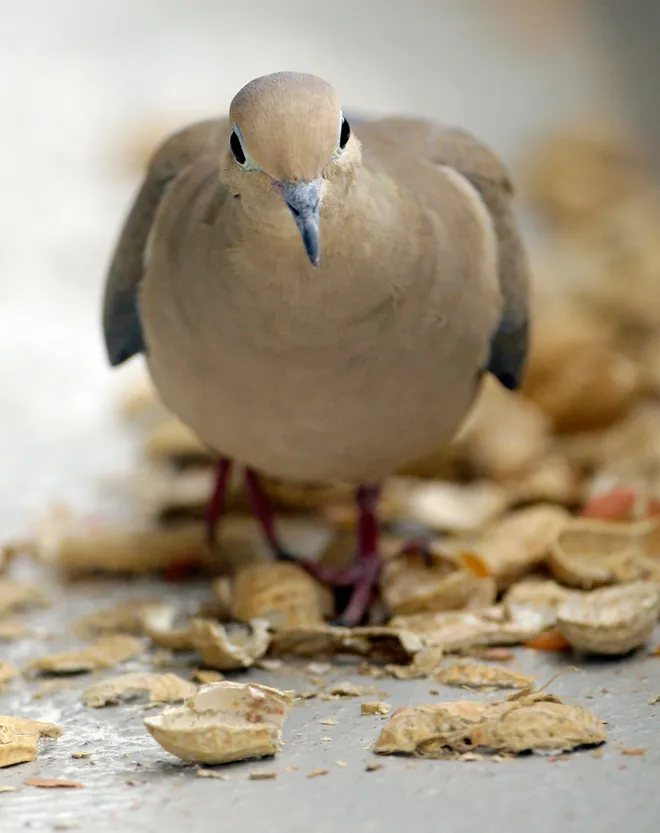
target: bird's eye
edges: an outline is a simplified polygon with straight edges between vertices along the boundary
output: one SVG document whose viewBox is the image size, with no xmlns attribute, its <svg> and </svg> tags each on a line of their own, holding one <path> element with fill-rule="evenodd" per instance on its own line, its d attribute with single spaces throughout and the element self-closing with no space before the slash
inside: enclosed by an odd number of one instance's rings
<svg viewBox="0 0 660 833">
<path fill-rule="evenodd" d="M 350 125 L 346 119 L 342 118 L 339 143 L 339 147 L 343 150 L 347 144 L 349 140 L 351 133 Z"/>
<path fill-rule="evenodd" d="M 247 163 L 247 159 L 240 140 L 235 130 L 233 130 L 230 139 L 230 149 L 237 163 L 241 166 L 245 166 Z"/>
</svg>

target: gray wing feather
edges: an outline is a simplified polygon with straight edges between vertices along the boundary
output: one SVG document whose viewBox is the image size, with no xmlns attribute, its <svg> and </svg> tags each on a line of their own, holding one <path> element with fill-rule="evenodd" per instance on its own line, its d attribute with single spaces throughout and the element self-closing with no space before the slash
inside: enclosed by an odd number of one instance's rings
<svg viewBox="0 0 660 833">
<path fill-rule="evenodd" d="M 498 241 L 500 285 L 504 303 L 502 317 L 491 341 L 491 350 L 487 369 L 509 390 L 518 389 L 521 385 L 529 347 L 529 269 L 526 255 L 511 205 L 513 188 L 506 168 L 492 151 L 467 132 L 456 129 L 443 129 L 434 151 L 438 161 L 453 167 L 467 178 L 480 194 L 491 216 Z"/>
<path fill-rule="evenodd" d="M 108 359 L 112 366 L 120 365 L 136 354 L 146 352 L 138 304 L 140 282 L 144 271 L 145 252 L 150 232 L 160 204 L 168 185 L 193 162 L 209 152 L 217 151 L 223 120 L 210 120 L 194 124 L 171 136 L 161 144 L 152 157 L 145 179 L 139 190 L 120 234 L 107 276 L 103 304 L 103 330 Z"/>
</svg>

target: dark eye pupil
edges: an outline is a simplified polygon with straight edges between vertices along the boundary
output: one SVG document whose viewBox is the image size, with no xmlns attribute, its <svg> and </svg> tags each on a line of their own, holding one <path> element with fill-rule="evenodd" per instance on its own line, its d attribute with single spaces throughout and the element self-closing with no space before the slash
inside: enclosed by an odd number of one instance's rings
<svg viewBox="0 0 660 833">
<path fill-rule="evenodd" d="M 342 122 L 340 136 L 340 148 L 344 148 L 347 144 L 351 134 L 350 126 L 347 120 L 343 117 Z"/>
<path fill-rule="evenodd" d="M 244 153 L 239 139 L 235 131 L 232 131 L 230 139 L 230 148 L 235 158 L 239 164 L 243 165 L 246 161 L 246 157 Z"/>
</svg>

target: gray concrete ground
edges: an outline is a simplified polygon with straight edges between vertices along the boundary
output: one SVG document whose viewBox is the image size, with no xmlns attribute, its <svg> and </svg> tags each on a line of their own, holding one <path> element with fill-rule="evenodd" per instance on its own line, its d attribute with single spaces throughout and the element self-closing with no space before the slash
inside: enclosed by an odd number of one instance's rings
<svg viewBox="0 0 660 833">
<path fill-rule="evenodd" d="M 0 318 L 4 348 L 0 353 L 0 537 L 26 531 L 48 501 L 63 497 L 82 509 L 95 509 L 101 500 L 100 480 L 131 471 L 134 447 L 113 418 L 113 398 L 135 368 L 111 376 L 105 365 L 98 326 L 101 283 L 108 252 L 135 181 L 119 165 L 126 137 L 157 117 L 171 123 L 224 109 L 234 91 L 252 76 L 287 67 L 317 72 L 335 83 L 350 106 L 369 112 L 398 111 L 420 113 L 464 125 L 482 134 L 512 162 L 523 153 L 536 134 L 576 114 L 593 110 L 602 95 L 601 66 L 587 39 L 524 45 L 503 25 L 483 16 L 484 0 L 389 0 L 226 3 L 219 0 L 29 0 L 0 2 L 0 179 L 1 183 Z M 282 773 L 275 782 L 247 781 L 254 764 L 231 767 L 231 781 L 202 780 L 159 748 L 143 731 L 139 704 L 100 712 L 83 710 L 76 701 L 83 679 L 50 698 L 31 700 L 34 683 L 16 683 L 0 699 L 0 711 L 60 722 L 66 731 L 59 743 L 44 743 L 38 762 L 0 772 L 0 785 L 17 785 L 17 792 L 0 794 L 0 832 L 49 830 L 75 822 L 81 831 L 213 831 L 306 833 L 416 830 L 601 833 L 655 833 L 660 827 L 658 707 L 646 702 L 660 690 L 660 660 L 639 655 L 622 662 L 591 663 L 556 680 L 551 690 L 593 708 L 609 725 L 610 743 L 599 761 L 586 752 L 555 763 L 534 757 L 498 764 L 387 759 L 379 772 L 364 771 L 380 721 L 358 716 L 357 702 L 307 702 L 293 710 L 285 731 L 287 745 L 273 765 Z M 62 645 L 68 622 L 82 612 L 146 590 L 192 597 L 203 589 L 103 583 L 68 588 L 64 602 L 31 618 L 37 636 L 14 647 L 0 646 L 1 655 L 18 662 Z M 428 681 L 384 683 L 394 706 L 433 699 Z M 25 776 L 73 777 L 86 785 L 81 791 L 46 791 L 23 786 Z M 555 658 L 522 652 L 519 666 L 546 679 L 561 667 Z M 257 671 L 248 677 L 289 688 L 297 682 Z M 616 743 L 650 750 L 644 757 L 624 757 Z M 97 761 L 71 759 L 75 749 L 92 751 Z M 320 726 L 320 716 L 336 714 L 337 727 Z M 307 780 L 310 769 L 330 768 L 328 776 Z"/>
</svg>

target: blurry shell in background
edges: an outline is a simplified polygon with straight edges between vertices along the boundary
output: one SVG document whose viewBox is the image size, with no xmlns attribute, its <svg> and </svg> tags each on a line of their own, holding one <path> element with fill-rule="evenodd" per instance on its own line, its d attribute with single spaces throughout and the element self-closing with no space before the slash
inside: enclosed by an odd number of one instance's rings
<svg viewBox="0 0 660 833">
<path fill-rule="evenodd" d="M 503 604 L 507 610 L 517 606 L 527 606 L 556 611 L 560 605 L 572 597 L 573 593 L 571 589 L 564 587 L 552 580 L 539 577 L 535 578 L 531 577 L 515 584 L 506 592 L 503 598 Z"/>
<path fill-rule="evenodd" d="M 549 451 L 551 422 L 545 414 L 533 403 L 519 395 L 510 393 L 491 377 L 486 377 L 477 402 L 460 431 L 454 443 L 455 447 L 462 452 L 470 466 L 477 476 L 500 480 L 516 478 L 528 472 Z"/>
<path fill-rule="evenodd" d="M 515 510 L 487 528 L 475 545 L 475 549 L 484 565 L 488 574 L 495 579 L 500 589 L 505 589 L 522 577 L 535 569 L 545 561 L 557 536 L 570 518 L 569 512 L 558 506 L 540 504 L 532 507 Z"/>
<path fill-rule="evenodd" d="M 552 545 L 549 563 L 553 575 L 560 581 L 572 587 L 587 589 L 644 578 L 660 580 L 660 559 L 655 561 L 648 557 L 645 548 L 645 539 L 648 534 L 657 530 L 657 525 L 652 522 L 622 523 L 579 518 L 570 520 L 559 533 Z"/>
<path fill-rule="evenodd" d="M 17 612 L 34 607 L 40 607 L 48 604 L 47 596 L 41 588 L 31 584 L 0 577 L 0 619 Z"/>
<path fill-rule="evenodd" d="M 199 653 L 204 664 L 211 668 L 223 671 L 227 670 L 249 668 L 259 659 L 265 655 L 270 644 L 269 624 L 263 620 L 255 620 L 247 625 L 226 627 L 212 620 L 198 618 L 191 621 L 190 628 L 190 640 L 195 650 Z"/>
<path fill-rule="evenodd" d="M 607 326 L 592 315 L 570 307 L 547 310 L 537 318 L 533 332 L 530 359 L 523 387 L 523 395 L 535 403 L 551 421 L 555 430 L 564 433 L 575 433 L 609 426 L 624 416 L 639 398 L 641 386 L 640 372 L 633 361 L 615 350 L 612 345 Z"/>
<path fill-rule="evenodd" d="M 390 516 L 417 522 L 433 530 L 460 532 L 477 530 L 501 514 L 506 509 L 509 499 L 505 489 L 489 481 L 480 481 L 469 484 L 462 484 L 445 481 L 427 481 L 408 478 L 393 478 L 386 483 L 383 500 L 388 506 Z"/>
<path fill-rule="evenodd" d="M 149 608 L 143 617 L 144 632 L 154 644 L 172 651 L 198 651 L 204 663 L 211 668 L 223 670 L 247 668 L 251 666 L 267 652 L 270 642 L 269 627 L 267 622 L 258 619 L 243 625 L 234 624 L 226 627 L 213 619 L 199 617 L 181 619 L 174 606 L 164 603 L 159 606 Z"/>
<path fill-rule="evenodd" d="M 408 663 L 424 649 L 424 642 L 419 636 L 403 628 L 398 627 L 392 622 L 388 626 L 347 628 L 325 625 L 291 628 L 274 633 L 270 650 L 273 655 L 304 657 L 332 656 L 341 654 L 359 656 L 377 662 Z"/>
<path fill-rule="evenodd" d="M 18 669 L 10 663 L 0 659 L 0 692 L 2 692 L 3 688 L 12 680 L 16 678 L 20 673 Z"/>
<path fill-rule="evenodd" d="M 512 504 L 551 503 L 572 507 L 581 504 L 584 498 L 585 486 L 578 472 L 578 467 L 573 465 L 564 457 L 558 454 L 551 454 L 538 462 L 526 475 L 513 481 L 509 486 Z"/>
<path fill-rule="evenodd" d="M 118 703 L 144 693 L 149 694 L 149 703 L 161 703 L 182 701 L 194 694 L 197 689 L 196 685 L 171 673 L 161 674 L 146 672 L 136 672 L 122 675 L 95 683 L 83 691 L 81 698 L 85 705 L 94 708 L 99 708 Z"/>
<path fill-rule="evenodd" d="M 561 605 L 574 596 L 574 591 L 564 587 L 551 580 L 529 578 L 513 585 L 504 596 L 502 603 L 507 616 L 512 621 L 524 621 L 528 618 L 540 624 L 539 631 L 549 630 L 555 627 L 557 619 L 557 612 Z"/>
<path fill-rule="evenodd" d="M 476 663 L 469 660 L 458 660 L 450 665 L 439 668 L 432 676 L 434 680 L 444 685 L 452 687 L 484 688 L 505 688 L 522 689 L 533 684 L 535 678 L 524 675 L 508 668 Z"/>
<path fill-rule="evenodd" d="M 126 634 L 114 634 L 103 637 L 87 647 L 81 649 L 48 654 L 32 661 L 28 666 L 28 670 L 51 674 L 72 674 L 83 673 L 99 669 L 111 668 L 137 656 L 145 651 L 145 646 L 142 640 Z"/>
<path fill-rule="evenodd" d="M 653 632 L 660 613 L 660 585 L 649 582 L 636 582 L 574 595 L 558 609 L 557 623 L 559 630 L 574 648 L 584 651 L 609 655 L 621 655 L 643 645 Z"/>
<path fill-rule="evenodd" d="M 464 569 L 460 559 L 443 556 L 441 552 L 433 556 L 430 566 L 421 554 L 411 552 L 387 560 L 380 583 L 383 598 L 393 616 L 425 612 L 435 612 L 486 607 L 494 603 L 497 593 L 496 583 L 492 577 L 479 577 L 469 570 Z"/>
<path fill-rule="evenodd" d="M 120 602 L 110 607 L 92 611 L 74 622 L 73 629 L 78 636 L 86 638 L 109 633 L 127 633 L 141 636 L 144 632 L 144 622 L 150 610 L 160 610 L 164 604 L 155 598 L 147 598 L 136 597 Z"/>
<path fill-rule="evenodd" d="M 295 627 L 322 624 L 325 616 L 331 616 L 334 610 L 334 603 L 331 592 L 308 574 L 302 567 L 292 563 L 280 563 L 253 564 L 238 570 L 232 581 L 231 592 L 231 612 L 234 619 L 244 622 L 259 618 L 267 620 L 272 627 L 277 630 Z"/>
<path fill-rule="evenodd" d="M 148 607 L 141 616 L 143 631 L 155 645 L 173 651 L 187 651 L 193 648 L 191 637 L 190 624 L 189 619 L 182 619 L 174 605 L 166 603 L 161 604 Z"/>
<path fill-rule="evenodd" d="M 40 559 L 67 572 L 78 573 L 108 572 L 138 574 L 165 570 L 173 565 L 189 564 L 196 566 L 212 560 L 203 524 L 190 522 L 162 527 L 141 516 L 125 522 L 79 517 L 66 507 L 58 506 L 52 508 L 39 524 L 37 539 L 37 552 Z"/>
<path fill-rule="evenodd" d="M 541 633 L 549 627 L 549 617 L 543 609 L 519 606 L 507 610 L 502 604 L 490 607 L 474 610 L 434 613 L 422 613 L 396 616 L 390 621 L 390 626 L 413 634 L 420 638 L 425 646 L 434 646 L 448 653 L 466 650 L 489 645 L 512 645 L 527 641 Z"/>
<path fill-rule="evenodd" d="M 630 136 L 623 132 L 620 126 L 602 123 L 582 123 L 550 134 L 535 146 L 534 153 L 521 177 L 525 185 L 525 195 L 536 209 L 543 213 L 551 223 L 566 231 L 574 231 L 602 220 L 603 215 L 644 188 L 646 175 L 638 151 L 632 144 Z"/>
</svg>

